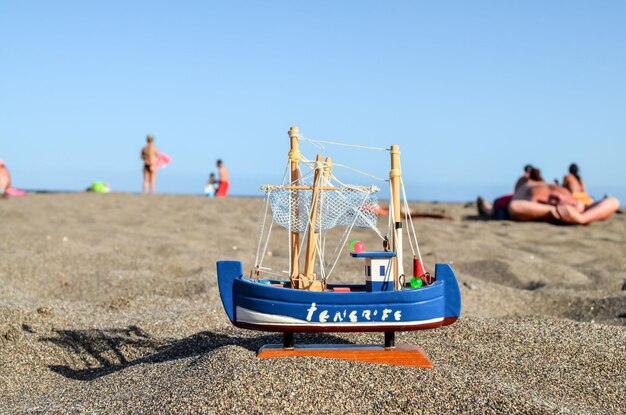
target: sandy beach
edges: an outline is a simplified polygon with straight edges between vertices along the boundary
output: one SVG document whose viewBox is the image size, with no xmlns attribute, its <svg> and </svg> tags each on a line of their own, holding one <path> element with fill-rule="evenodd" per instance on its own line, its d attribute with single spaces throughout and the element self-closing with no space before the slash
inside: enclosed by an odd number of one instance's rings
<svg viewBox="0 0 626 415">
<path fill-rule="evenodd" d="M 75 193 L 31 195 L 0 202 L 0 413 L 539 413 L 625 413 L 624 390 L 626 383 L 626 219 L 624 214 L 584 227 L 478 220 L 474 207 L 461 204 L 414 203 L 415 211 L 448 214 L 453 220 L 419 219 L 415 223 L 427 268 L 437 262 L 451 262 L 462 285 L 463 314 L 456 324 L 439 329 L 397 334 L 397 342 L 420 345 L 436 366 L 430 370 L 311 358 L 257 359 L 254 353 L 263 344 L 281 342 L 280 335 L 236 329 L 229 322 L 219 299 L 215 263 L 218 259 L 242 259 L 245 270 L 253 266 L 263 199 L 235 198 L 220 200 L 190 196 Z M 382 343 L 382 333 L 365 334 L 297 335 L 297 343 Z M 280 267 L 287 259 L 284 231 L 276 231 L 268 264 Z M 360 264 L 347 262 L 338 281 L 360 281 Z M 373 236 L 357 231 L 354 236 L 375 247 Z"/>
</svg>

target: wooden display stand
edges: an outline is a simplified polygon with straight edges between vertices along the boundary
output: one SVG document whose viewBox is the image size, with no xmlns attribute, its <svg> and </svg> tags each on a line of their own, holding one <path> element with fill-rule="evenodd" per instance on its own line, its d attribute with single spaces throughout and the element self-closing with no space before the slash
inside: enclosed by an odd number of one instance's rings
<svg viewBox="0 0 626 415">
<path fill-rule="evenodd" d="M 277 344 L 269 344 L 260 348 L 257 354 L 257 358 L 277 358 L 303 356 L 328 358 L 351 361 L 358 361 L 370 363 L 423 368 L 433 368 L 433 365 L 423 350 L 417 346 L 409 345 L 395 345 L 395 332 L 385 332 L 385 345 L 326 344 L 294 345 L 294 333 L 284 333 L 284 340 L 283 345 Z"/>
</svg>

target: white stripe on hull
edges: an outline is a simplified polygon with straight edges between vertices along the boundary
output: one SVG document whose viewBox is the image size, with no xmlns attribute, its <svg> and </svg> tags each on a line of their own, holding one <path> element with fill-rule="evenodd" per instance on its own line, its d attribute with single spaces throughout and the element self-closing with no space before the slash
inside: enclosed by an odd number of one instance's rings
<svg viewBox="0 0 626 415">
<path fill-rule="evenodd" d="M 431 324 L 443 321 L 444 317 L 435 318 L 426 320 L 408 321 L 394 321 L 384 322 L 380 321 L 374 322 L 327 322 L 323 323 L 317 322 L 311 322 L 287 316 L 263 313 L 236 306 L 236 321 L 241 323 L 277 326 L 292 326 L 296 325 L 307 326 L 321 326 L 344 327 L 355 327 L 400 326 L 415 326 Z"/>
</svg>

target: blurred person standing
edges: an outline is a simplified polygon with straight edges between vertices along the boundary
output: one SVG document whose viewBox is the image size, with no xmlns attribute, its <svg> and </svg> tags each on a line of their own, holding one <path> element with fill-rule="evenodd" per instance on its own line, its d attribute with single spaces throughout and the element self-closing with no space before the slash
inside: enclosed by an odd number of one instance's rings
<svg viewBox="0 0 626 415">
<path fill-rule="evenodd" d="M 229 188 L 229 172 L 227 168 L 223 164 L 222 160 L 218 159 L 216 163 L 218 170 L 218 179 L 217 181 L 218 185 L 215 197 L 222 198 L 228 197 L 227 196 Z"/>
<path fill-rule="evenodd" d="M 159 154 L 158 149 L 154 145 L 154 137 L 151 135 L 147 135 L 146 139 L 147 145 L 142 148 L 140 156 L 144 163 L 143 170 L 143 193 L 147 193 L 149 188 L 153 194 L 155 191 L 157 168 L 156 164 Z"/>
</svg>

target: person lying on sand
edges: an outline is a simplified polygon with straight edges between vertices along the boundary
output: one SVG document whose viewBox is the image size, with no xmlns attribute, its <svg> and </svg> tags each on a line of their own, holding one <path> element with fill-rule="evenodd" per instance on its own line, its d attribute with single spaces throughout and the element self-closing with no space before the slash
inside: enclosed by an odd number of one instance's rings
<svg viewBox="0 0 626 415">
<path fill-rule="evenodd" d="M 531 173 L 536 180 L 531 179 L 515 193 L 508 208 L 511 219 L 519 221 L 546 221 L 563 224 L 588 224 L 592 222 L 604 220 L 608 218 L 619 209 L 620 204 L 619 200 L 613 197 L 608 197 L 589 206 L 585 206 L 583 202 L 576 199 L 568 189 L 554 184 L 548 184 L 544 182 L 539 171 Z"/>
<path fill-rule="evenodd" d="M 485 199 L 480 196 L 477 198 L 476 203 L 479 215 L 485 217 L 501 220 L 509 219 L 508 207 L 515 193 L 511 193 L 495 199 L 493 203 L 489 204 Z M 531 179 L 531 174 L 533 170 L 538 173 L 539 169 L 534 169 L 532 165 L 529 164 L 524 167 L 524 173 L 516 182 L 514 188 L 514 192 L 516 192 Z"/>
<path fill-rule="evenodd" d="M 11 187 L 11 179 L 10 174 L 3 161 L 0 159 L 0 196 L 8 197 L 8 191 Z"/>
</svg>

